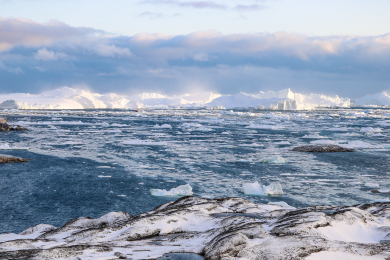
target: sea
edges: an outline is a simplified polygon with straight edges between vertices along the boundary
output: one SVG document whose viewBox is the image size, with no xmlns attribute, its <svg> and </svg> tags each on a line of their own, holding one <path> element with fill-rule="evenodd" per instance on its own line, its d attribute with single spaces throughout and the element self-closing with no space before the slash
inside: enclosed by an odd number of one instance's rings
<svg viewBox="0 0 390 260">
<path fill-rule="evenodd" d="M 0 233 L 10 232 L 18 233 L 29 227 L 42 223 L 61 226 L 71 219 L 79 217 L 99 217 L 109 212 L 122 211 L 135 215 L 152 209 L 179 197 L 157 197 L 151 195 L 150 189 L 170 189 L 189 183 L 195 196 L 206 198 L 227 197 L 241 197 L 259 203 L 273 203 L 282 201 L 294 207 L 303 207 L 313 205 L 351 205 L 381 201 L 389 201 L 390 179 L 390 110 L 385 108 L 326 108 L 307 111 L 235 110 L 135 110 L 0 110 L 0 117 L 6 117 L 9 123 L 26 127 L 29 131 L 0 133 L 0 154 L 31 159 L 30 163 L 0 164 Z M 242 184 L 256 182 L 263 186 L 279 182 L 283 190 L 283 196 L 250 196 L 243 193 Z M 305 153 L 292 151 L 293 147 L 309 144 L 335 144 L 354 149 L 354 152 L 336 153 Z M 284 160 L 272 161 L 276 157 Z M 376 189 L 381 193 L 372 193 Z"/>
</svg>

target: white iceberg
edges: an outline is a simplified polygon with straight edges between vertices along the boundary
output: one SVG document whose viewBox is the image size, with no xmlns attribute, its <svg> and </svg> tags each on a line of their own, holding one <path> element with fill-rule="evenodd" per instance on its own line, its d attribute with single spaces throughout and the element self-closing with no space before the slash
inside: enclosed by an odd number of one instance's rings
<svg viewBox="0 0 390 260">
<path fill-rule="evenodd" d="M 195 108 L 206 107 L 210 109 L 221 109 L 239 107 L 247 108 L 252 107 L 267 109 L 284 110 L 291 110 L 314 109 L 318 107 L 350 107 L 350 100 L 341 98 L 337 96 L 328 96 L 320 94 L 312 94 L 306 95 L 292 92 L 289 88 L 277 92 L 271 91 L 253 94 L 241 93 L 234 95 L 224 95 L 208 92 L 170 96 L 154 93 L 145 93 L 134 95 L 120 95 L 113 93 L 108 93 L 100 94 L 85 90 L 66 87 L 43 92 L 39 94 L 16 93 L 0 95 L 0 109 L 107 109 L 105 108 L 129 109 L 152 108 L 150 109 L 189 108 Z M 145 116 L 138 113 L 134 116 Z"/>
<path fill-rule="evenodd" d="M 360 106 L 384 106 L 389 106 L 390 104 L 390 97 L 386 92 L 382 92 L 382 93 L 374 95 L 369 95 L 359 99 L 355 100 L 355 103 L 353 104 Z"/>
<path fill-rule="evenodd" d="M 181 185 L 168 191 L 164 189 L 150 189 L 152 197 L 153 196 L 188 196 L 193 195 L 192 188 L 189 184 L 185 184 L 187 185 Z"/>
<path fill-rule="evenodd" d="M 260 162 L 265 163 L 271 163 L 278 164 L 287 163 L 287 160 L 284 158 L 278 155 L 276 155 L 274 156 L 265 158 L 260 161 Z"/>
<path fill-rule="evenodd" d="M 272 183 L 268 186 L 264 185 L 260 185 L 257 181 L 253 183 L 243 183 L 242 186 L 242 192 L 247 195 L 262 196 L 266 196 L 283 195 L 283 192 L 281 184 L 277 183 Z"/>
</svg>

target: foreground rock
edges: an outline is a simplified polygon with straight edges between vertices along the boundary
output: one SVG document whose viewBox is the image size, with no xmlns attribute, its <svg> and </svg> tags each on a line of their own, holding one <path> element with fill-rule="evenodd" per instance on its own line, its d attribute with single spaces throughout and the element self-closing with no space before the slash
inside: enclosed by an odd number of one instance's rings
<svg viewBox="0 0 390 260">
<path fill-rule="evenodd" d="M 21 158 L 13 157 L 0 156 L 0 164 L 9 163 L 13 163 L 28 162 L 31 160 L 29 159 L 25 159 Z"/>
<path fill-rule="evenodd" d="M 96 219 L 86 218 L 73 219 L 60 228 L 42 224 L 29 228 L 19 234 L 0 234 L 0 259 L 156 259 L 168 253 L 190 253 L 200 255 L 209 260 L 260 259 L 274 260 L 279 259 L 327 259 L 318 257 L 331 256 L 338 259 L 390 259 L 390 203 L 363 204 L 352 207 L 318 206 L 296 209 L 285 204 L 258 204 L 239 198 L 225 198 L 207 199 L 192 197 L 184 197 L 174 202 L 164 204 L 151 211 L 135 216 L 122 212 L 113 212 Z"/>
<path fill-rule="evenodd" d="M 355 149 L 346 148 L 336 145 L 305 145 L 307 146 L 296 147 L 292 149 L 292 151 L 307 152 L 315 152 L 319 153 L 332 152 L 353 152 L 354 150 Z"/>
<path fill-rule="evenodd" d="M 7 123 L 0 123 L 0 132 L 17 131 L 28 131 L 28 129 L 23 127 L 19 125 L 15 126 L 8 125 Z"/>
</svg>

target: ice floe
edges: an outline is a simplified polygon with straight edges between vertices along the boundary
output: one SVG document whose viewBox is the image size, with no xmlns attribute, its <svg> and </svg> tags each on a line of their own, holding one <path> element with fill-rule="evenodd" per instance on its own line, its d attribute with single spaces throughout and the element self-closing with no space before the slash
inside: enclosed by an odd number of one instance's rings
<svg viewBox="0 0 390 260">
<path fill-rule="evenodd" d="M 262 196 L 266 196 L 283 195 L 283 192 L 281 184 L 277 183 L 272 183 L 268 186 L 259 184 L 258 182 L 253 182 L 255 183 L 243 183 L 242 186 L 242 192 L 247 195 Z"/>
<path fill-rule="evenodd" d="M 279 155 L 275 155 L 275 156 L 264 158 L 259 162 L 265 163 L 269 163 L 278 164 L 287 163 L 287 160 Z"/>
<path fill-rule="evenodd" d="M 192 189 L 192 187 L 188 184 L 184 185 L 181 185 L 168 191 L 164 189 L 150 189 L 152 197 L 153 196 L 169 196 L 167 197 L 174 196 L 189 196 L 193 194 Z"/>
</svg>

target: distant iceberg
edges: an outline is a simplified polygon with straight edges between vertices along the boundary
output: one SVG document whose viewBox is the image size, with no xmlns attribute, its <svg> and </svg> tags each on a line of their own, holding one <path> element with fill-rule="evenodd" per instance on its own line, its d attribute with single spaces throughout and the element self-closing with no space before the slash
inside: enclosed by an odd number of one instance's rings
<svg viewBox="0 0 390 260">
<path fill-rule="evenodd" d="M 134 95 L 121 95 L 113 93 L 100 94 L 85 90 L 63 87 L 59 89 L 47 91 L 40 94 L 13 93 L 0 95 L 0 109 L 170 109 L 185 108 L 189 109 L 194 108 L 222 109 L 241 108 L 252 108 L 282 110 L 303 110 L 314 109 L 318 107 L 350 107 L 350 100 L 341 98 L 337 96 L 333 97 L 319 94 L 312 94 L 306 95 L 293 92 L 289 89 L 282 90 L 277 92 L 273 91 L 261 92 L 254 94 L 241 93 L 234 95 L 223 95 L 211 92 L 204 92 L 196 94 L 189 94 L 170 96 L 164 95 L 157 93 L 145 93 Z"/>
<path fill-rule="evenodd" d="M 359 106 L 390 106 L 390 94 L 389 96 L 386 92 L 382 92 L 382 93 L 374 95 L 368 95 L 362 98 L 355 100 L 354 105 Z"/>
<path fill-rule="evenodd" d="M 192 189 L 192 187 L 188 184 L 184 185 L 181 185 L 168 191 L 164 189 L 150 189 L 152 197 L 153 196 L 189 196 L 193 194 Z"/>
</svg>

